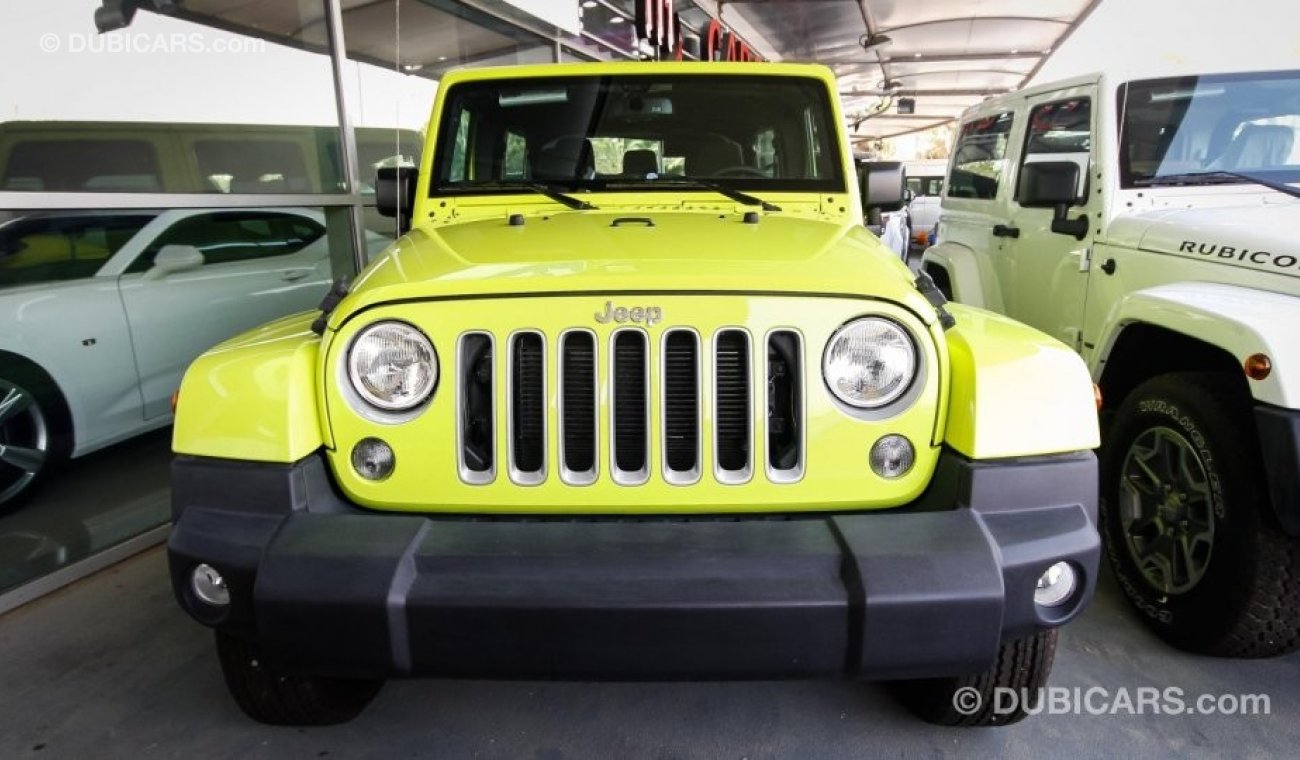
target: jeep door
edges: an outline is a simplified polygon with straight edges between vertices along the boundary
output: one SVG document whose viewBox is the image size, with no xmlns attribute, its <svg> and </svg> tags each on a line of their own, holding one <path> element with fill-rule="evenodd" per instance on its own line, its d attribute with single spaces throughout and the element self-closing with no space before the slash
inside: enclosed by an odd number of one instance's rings
<svg viewBox="0 0 1300 760">
<path fill-rule="evenodd" d="M 939 236 L 942 243 L 971 253 L 979 269 L 978 283 L 981 293 L 956 292 L 957 300 L 1000 310 L 1002 306 L 998 291 L 1002 273 L 995 270 L 1001 259 L 999 251 L 1008 228 L 1007 201 L 1009 194 L 1009 177 L 1016 134 L 1023 119 L 1017 117 L 1016 99 L 997 101 L 969 117 L 961 126 L 954 149 L 941 207 Z"/>
<path fill-rule="evenodd" d="M 170 397 L 178 388 L 185 368 L 204 350 L 243 331 L 283 315 L 315 307 L 329 284 L 330 270 L 324 225 L 306 211 L 254 209 L 206 212 L 170 212 L 184 214 L 154 239 L 118 280 L 127 316 L 138 369 L 146 419 L 170 414 Z M 202 254 L 177 268 L 170 252 L 159 255 L 167 245 Z"/>
<path fill-rule="evenodd" d="M 1013 191 L 1007 202 L 1010 237 L 1005 237 L 997 255 L 1003 260 L 998 267 L 1007 314 L 1035 327 L 1079 350 L 1087 289 L 1089 248 L 1098 226 L 1102 184 L 1093 167 L 1092 155 L 1097 131 L 1092 84 L 1028 96 L 1024 105 L 1027 117 L 1018 152 Z M 1078 171 L 1074 204 L 1064 211 L 1064 219 L 1073 222 L 1081 234 L 1052 231 L 1053 219 L 1059 212 L 1055 208 L 1023 206 L 1021 192 L 1026 165 L 1050 162 L 1076 164 Z"/>
</svg>

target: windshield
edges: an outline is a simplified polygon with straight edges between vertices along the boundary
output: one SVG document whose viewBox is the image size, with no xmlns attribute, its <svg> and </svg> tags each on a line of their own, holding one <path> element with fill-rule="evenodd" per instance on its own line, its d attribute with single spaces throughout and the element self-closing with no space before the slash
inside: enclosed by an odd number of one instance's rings
<svg viewBox="0 0 1300 760">
<path fill-rule="evenodd" d="M 432 173 L 430 195 L 515 192 L 528 182 L 566 191 L 644 189 L 682 189 L 686 180 L 705 181 L 715 186 L 753 191 L 844 192 L 839 136 L 825 84 L 817 79 L 773 76 L 647 75 L 641 74 L 482 81 L 457 84 L 448 91 Z"/>
<path fill-rule="evenodd" d="M 1239 172 L 1279 182 L 1300 182 L 1300 71 L 1187 77 L 1140 81 L 1119 87 L 1122 183 L 1125 188 L 1163 184 L 1240 183 L 1248 180 L 1214 172 Z M 1211 175 L 1202 178 L 1187 176 L 1201 173 Z"/>
</svg>

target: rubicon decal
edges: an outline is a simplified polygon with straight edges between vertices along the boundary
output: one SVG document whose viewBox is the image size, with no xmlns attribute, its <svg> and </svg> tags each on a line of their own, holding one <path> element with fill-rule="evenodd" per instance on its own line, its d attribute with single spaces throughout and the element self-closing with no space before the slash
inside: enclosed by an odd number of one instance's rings
<svg viewBox="0 0 1300 760">
<path fill-rule="evenodd" d="M 1269 270 L 1292 270 L 1288 273 L 1300 274 L 1300 256 L 1284 253 L 1280 254 L 1264 250 L 1255 250 L 1248 248 L 1184 240 L 1179 245 L 1178 252 L 1217 260 L 1250 264 L 1257 268 Z"/>
<path fill-rule="evenodd" d="M 594 315 L 597 322 L 604 324 L 614 322 L 622 324 L 628 322 L 644 324 L 648 326 L 652 326 L 662 321 L 663 317 L 661 306 L 615 307 L 611 301 L 606 301 L 603 313 L 598 311 Z"/>
</svg>

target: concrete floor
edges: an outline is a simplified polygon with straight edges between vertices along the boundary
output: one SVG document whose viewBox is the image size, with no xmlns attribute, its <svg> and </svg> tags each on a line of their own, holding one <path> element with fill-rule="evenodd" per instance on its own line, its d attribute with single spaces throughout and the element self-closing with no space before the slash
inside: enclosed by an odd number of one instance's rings
<svg viewBox="0 0 1300 760">
<path fill-rule="evenodd" d="M 1096 603 L 1064 634 L 1052 681 L 1055 687 L 1103 687 L 1111 693 L 1151 686 L 1181 688 L 1185 694 L 1269 694 L 1270 716 L 1038 715 L 1017 726 L 990 730 L 940 729 L 913 720 L 879 685 L 839 682 L 671 683 L 667 684 L 416 681 L 390 683 L 361 717 L 346 726 L 308 729 L 274 728 L 254 724 L 241 714 L 225 692 L 208 633 L 181 613 L 170 596 L 162 550 L 155 549 L 0 618 L 0 758 L 474 758 L 843 758 L 956 754 L 983 757 L 1295 757 L 1300 737 L 1300 654 L 1269 661 L 1230 661 L 1191 657 L 1168 649 L 1136 625 L 1111 582 L 1105 580 Z"/>
</svg>

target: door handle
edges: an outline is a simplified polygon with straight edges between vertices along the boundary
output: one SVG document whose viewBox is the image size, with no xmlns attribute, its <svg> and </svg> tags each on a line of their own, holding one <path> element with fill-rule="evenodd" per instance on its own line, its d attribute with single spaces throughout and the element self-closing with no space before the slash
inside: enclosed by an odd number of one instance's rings
<svg viewBox="0 0 1300 760">
<path fill-rule="evenodd" d="M 1020 232 L 1019 227 L 1001 224 L 996 224 L 992 230 L 992 234 L 996 237 L 1019 238 Z"/>
<path fill-rule="evenodd" d="M 302 279 L 307 276 L 308 272 L 305 270 L 288 270 L 281 273 L 281 278 L 283 281 L 292 282 Z"/>
</svg>

